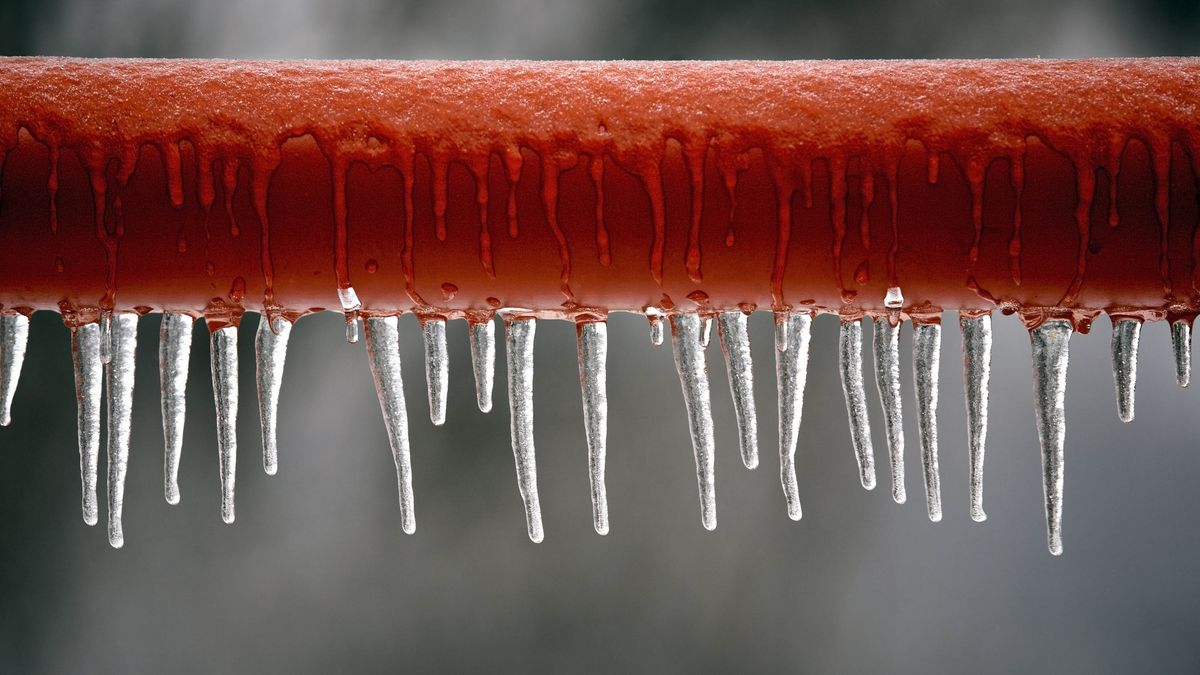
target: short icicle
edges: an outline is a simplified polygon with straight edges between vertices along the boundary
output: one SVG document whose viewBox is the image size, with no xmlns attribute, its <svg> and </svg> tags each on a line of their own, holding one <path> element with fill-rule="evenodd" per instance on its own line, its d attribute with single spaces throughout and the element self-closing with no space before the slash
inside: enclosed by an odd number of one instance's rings
<svg viewBox="0 0 1200 675">
<path fill-rule="evenodd" d="M 718 333 L 726 364 L 726 369 L 736 416 L 742 460 L 747 469 L 758 467 L 757 420 L 753 388 L 753 373 L 747 315 L 740 311 L 720 312 L 718 319 Z"/>
<path fill-rule="evenodd" d="M 402 381 L 398 321 L 396 316 L 367 317 L 365 331 L 367 352 L 378 398 L 383 416 L 396 471 L 403 532 L 410 534 L 416 530 L 407 413 Z"/>
<path fill-rule="evenodd" d="M 103 367 L 100 357 L 100 328 L 97 322 L 72 327 L 72 350 L 77 406 L 77 429 L 82 495 L 82 515 L 84 523 L 91 526 L 98 522 L 97 481 L 100 434 L 100 415 L 103 381 Z"/>
<path fill-rule="evenodd" d="M 237 326 L 225 326 L 212 331 L 210 335 L 211 371 L 217 426 L 217 439 L 221 488 L 221 518 L 229 525 L 235 521 L 235 490 L 237 447 L 236 430 L 238 410 L 238 389 Z"/>
<path fill-rule="evenodd" d="M 25 357 L 29 328 L 29 317 L 18 313 L 0 314 L 0 426 L 8 426 L 11 421 L 11 408 Z"/>
<path fill-rule="evenodd" d="M 1111 341 L 1111 349 L 1119 419 L 1125 423 L 1133 422 L 1135 409 L 1135 393 L 1137 374 L 1137 355 L 1142 323 L 1134 319 L 1121 319 L 1114 322 Z"/>
<path fill-rule="evenodd" d="M 899 344 L 900 323 L 898 317 L 894 326 L 887 316 L 875 319 L 873 334 L 873 348 L 875 379 L 883 412 L 888 446 L 892 478 L 892 495 L 895 502 L 900 505 L 906 502 L 906 494 L 904 468 L 904 442 L 900 377 Z"/>
<path fill-rule="evenodd" d="M 1036 420 L 1043 460 L 1043 482 L 1047 523 L 1048 545 L 1050 553 L 1057 556 L 1062 554 L 1062 528 L 1065 415 L 1064 405 L 1068 362 L 1069 343 L 1073 328 L 1067 320 L 1053 319 L 1030 331 L 1034 372 L 1034 392 Z"/>
<path fill-rule="evenodd" d="M 839 367 L 842 386 L 848 415 L 851 438 L 859 469 L 861 485 L 868 490 L 874 490 L 876 483 L 874 457 L 868 420 L 865 390 L 862 373 L 862 327 L 861 320 L 851 320 L 841 323 L 839 341 Z"/>
<path fill-rule="evenodd" d="M 186 414 L 186 393 L 194 318 L 188 314 L 168 312 L 163 314 L 159 338 L 160 400 L 164 438 L 164 496 L 168 504 L 178 504 L 180 500 L 178 476 Z"/>
<path fill-rule="evenodd" d="M 577 343 L 578 361 L 588 453 L 588 465 L 594 527 L 597 534 L 604 535 L 609 532 L 609 524 L 605 477 L 608 409 L 606 383 L 606 365 L 608 346 L 607 324 L 603 322 L 586 322 L 577 325 Z"/>
<path fill-rule="evenodd" d="M 508 322 L 506 336 L 511 436 L 519 490 L 525 506 L 528 536 L 535 543 L 541 542 L 544 536 L 537 482 L 533 419 L 533 353 L 536 323 L 533 318 L 514 318 Z"/>
<path fill-rule="evenodd" d="M 108 536 L 110 545 L 114 548 L 121 548 L 124 543 L 122 520 L 124 491 L 130 440 L 135 373 L 135 360 L 138 314 L 121 312 L 113 315 L 110 322 L 110 360 L 105 369 L 105 384 L 107 391 L 108 436 L 107 441 L 108 475 Z"/>
<path fill-rule="evenodd" d="M 346 339 L 348 343 L 353 344 L 357 343 L 359 338 L 359 330 L 358 319 L 362 305 L 353 286 L 348 286 L 344 288 L 338 288 L 337 293 L 346 319 Z"/>
<path fill-rule="evenodd" d="M 1191 322 L 1187 320 L 1175 320 L 1171 326 L 1171 332 L 1177 382 L 1182 387 L 1187 387 L 1190 382 L 1191 342 Z"/>
<path fill-rule="evenodd" d="M 672 339 L 675 360 L 688 417 L 694 452 L 701 506 L 702 523 L 706 530 L 715 530 L 716 522 L 714 462 L 715 448 L 708 376 L 704 351 L 700 344 L 700 334 L 702 330 L 702 320 L 698 314 L 678 314 L 671 317 Z"/>
<path fill-rule="evenodd" d="M 651 345 L 658 347 L 662 345 L 664 341 L 664 324 L 661 313 L 649 309 L 645 312 L 648 320 Z"/>
<path fill-rule="evenodd" d="M 802 511 L 795 465 L 795 456 L 801 423 L 809 357 L 809 349 L 812 317 L 807 313 L 782 313 L 776 317 L 777 334 L 782 329 L 788 336 L 785 348 L 776 352 L 776 374 L 778 401 L 780 478 L 786 502 L 788 515 L 793 520 L 801 520 Z"/>
<path fill-rule="evenodd" d="M 960 316 L 960 327 L 962 336 L 964 385 L 965 389 L 970 460 L 970 510 L 972 521 L 983 522 L 987 517 L 983 507 L 983 474 L 987 428 L 992 332 L 990 313 L 978 317 Z"/>
<path fill-rule="evenodd" d="M 918 428 L 921 445 L 922 465 L 925 485 L 928 518 L 933 522 L 939 522 L 942 518 L 937 426 L 938 386 L 940 364 L 941 324 L 925 324 L 915 327 L 913 352 L 914 376 L 918 410 Z"/>
<path fill-rule="evenodd" d="M 446 417 L 448 388 L 448 351 L 446 333 L 446 320 L 439 317 L 421 320 L 424 347 L 426 380 L 430 419 L 434 425 L 444 425 Z"/>
<path fill-rule="evenodd" d="M 477 402 L 480 411 L 486 413 L 491 411 L 494 385 L 494 376 L 496 349 L 495 340 L 495 326 L 494 321 L 490 320 L 470 323 L 469 339 Z"/>
<path fill-rule="evenodd" d="M 258 325 L 255 342 L 256 368 L 256 383 L 263 449 L 263 464 L 266 475 L 276 475 L 278 470 L 278 451 L 277 440 L 278 406 L 289 338 L 293 326 L 293 322 L 281 316 L 271 317 L 264 315 Z"/>
</svg>

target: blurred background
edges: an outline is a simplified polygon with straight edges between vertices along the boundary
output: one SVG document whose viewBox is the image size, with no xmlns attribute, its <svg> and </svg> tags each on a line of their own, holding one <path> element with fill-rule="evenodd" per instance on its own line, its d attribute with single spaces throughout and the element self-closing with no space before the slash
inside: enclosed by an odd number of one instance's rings
<svg viewBox="0 0 1200 675">
<path fill-rule="evenodd" d="M 608 487 L 613 532 L 602 538 L 592 531 L 573 327 L 557 321 L 538 325 L 535 396 L 539 478 L 547 535 L 541 546 L 528 542 L 512 464 L 501 343 L 495 411 L 485 416 L 474 407 L 465 324 L 451 324 L 451 413 L 444 429 L 428 423 L 418 326 L 409 316 L 402 322 L 419 530 L 413 537 L 401 534 L 392 462 L 363 347 L 344 343 L 341 317 L 307 317 L 294 331 L 282 395 L 279 476 L 263 475 L 253 384 L 253 314 L 242 326 L 238 523 L 221 524 L 207 342 L 197 328 L 181 476 L 182 505 L 163 502 L 156 314 L 142 320 L 123 551 L 110 550 L 103 529 L 81 524 L 69 334 L 55 314 L 37 314 L 11 427 L 0 430 L 0 672 L 516 671 L 589 672 L 1198 672 L 1200 661 L 1196 532 L 1200 391 L 1175 385 L 1167 330 L 1160 322 L 1143 330 L 1136 423 L 1126 426 L 1116 419 L 1106 321 L 1073 340 L 1067 402 L 1066 554 L 1055 559 L 1046 552 L 1039 450 L 1034 430 L 1028 337 L 1016 320 L 997 317 L 986 477 L 986 524 L 969 520 L 966 437 L 956 316 L 946 316 L 941 377 L 941 463 L 945 521 L 929 523 L 922 503 L 907 327 L 903 337 L 909 503 L 892 504 L 876 391 L 868 382 L 881 488 L 868 493 L 859 488 L 836 371 L 836 320 L 816 320 L 799 462 L 804 520 L 788 521 L 777 476 L 771 322 L 762 312 L 751 319 L 763 465 L 754 472 L 742 468 L 719 347 L 709 349 L 717 440 L 719 529 L 700 528 L 691 446 L 670 349 L 651 347 L 643 318 L 618 314 L 611 321 Z M 94 56 L 485 58 L 836 58 L 1181 55 L 1200 51 L 1200 2 L 1088 2 L 693 1 L 327 2 L 292 0 L 196 3 L 185 0 L 7 0 L 0 7 L 0 53 Z"/>
</svg>

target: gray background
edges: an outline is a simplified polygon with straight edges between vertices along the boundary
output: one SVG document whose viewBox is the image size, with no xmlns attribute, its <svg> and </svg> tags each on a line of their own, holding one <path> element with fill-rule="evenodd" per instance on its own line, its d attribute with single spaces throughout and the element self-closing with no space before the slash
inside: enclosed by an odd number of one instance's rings
<svg viewBox="0 0 1200 675">
<path fill-rule="evenodd" d="M 68 334 L 56 314 L 37 314 L 13 424 L 0 432 L 0 671 L 77 672 L 427 670 L 509 671 L 1195 672 L 1200 668 L 1195 477 L 1200 468 L 1194 424 L 1200 393 L 1174 385 L 1167 327 L 1155 323 L 1144 330 L 1137 419 L 1130 427 L 1117 422 L 1109 363 L 1107 321 L 1073 340 L 1068 395 L 1066 555 L 1055 559 L 1046 553 L 1039 460 L 1032 415 L 1028 339 L 1015 319 L 997 318 L 984 525 L 970 522 L 957 321 L 948 315 L 943 350 L 941 428 L 945 522 L 929 523 L 922 503 L 906 328 L 903 345 L 910 503 L 891 503 L 876 394 L 869 384 L 881 487 L 870 494 L 858 487 L 835 368 L 836 320 L 817 320 L 799 463 L 804 521 L 787 520 L 777 476 L 770 317 L 752 318 L 763 463 L 754 473 L 741 467 L 719 348 L 709 349 L 716 420 L 719 529 L 701 529 L 686 422 L 670 351 L 650 346 L 642 318 L 620 314 L 611 321 L 609 490 L 613 533 L 603 538 L 592 532 L 572 326 L 544 321 L 538 327 L 535 395 L 539 477 L 548 538 L 536 547 L 527 540 L 512 466 L 502 369 L 493 414 L 474 409 L 464 324 L 452 324 L 450 416 L 445 429 L 428 423 L 417 326 L 410 316 L 402 320 L 419 528 L 415 537 L 400 533 L 393 469 L 362 346 L 346 345 L 337 315 L 304 319 L 294 333 L 282 398 L 279 476 L 263 475 L 253 394 L 252 315 L 241 330 L 242 410 L 237 524 L 221 524 L 207 345 L 197 332 L 181 480 L 183 503 L 169 508 L 162 499 L 155 315 L 142 320 L 124 551 L 109 550 L 102 529 L 81 524 Z M 1200 8 L 1196 2 L 922 2 L 613 2 L 407 3 L 264 0 L 236 3 L 62 0 L 5 3 L 0 9 L 0 52 L 101 56 L 611 58 L 1062 56 L 1195 54 Z"/>
</svg>

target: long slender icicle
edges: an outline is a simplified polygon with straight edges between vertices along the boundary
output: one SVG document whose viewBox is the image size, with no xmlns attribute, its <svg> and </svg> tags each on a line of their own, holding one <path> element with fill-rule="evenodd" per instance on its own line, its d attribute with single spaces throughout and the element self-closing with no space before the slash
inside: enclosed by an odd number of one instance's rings
<svg viewBox="0 0 1200 675">
<path fill-rule="evenodd" d="M 490 320 L 476 323 L 472 322 L 469 328 L 469 338 L 475 384 L 477 403 L 481 412 L 488 413 L 492 408 L 496 349 L 495 340 L 495 322 Z"/>
<path fill-rule="evenodd" d="M 238 383 L 237 326 L 226 326 L 210 332 L 211 370 L 217 425 L 217 437 L 221 491 L 221 515 L 223 522 L 231 524 L 235 519 L 235 490 L 237 447 L 236 431 L 238 408 Z"/>
<path fill-rule="evenodd" d="M 1186 387 L 1190 384 L 1191 346 L 1191 323 L 1186 320 L 1176 320 L 1171 326 L 1172 343 L 1177 381 L 1180 386 Z"/>
<path fill-rule="evenodd" d="M 186 393 L 194 318 L 188 314 L 167 312 L 163 314 L 159 338 L 160 400 L 164 437 L 164 496 L 168 504 L 178 504 L 180 500 L 178 476 L 186 414 Z"/>
<path fill-rule="evenodd" d="M 718 318 L 719 337 L 726 364 L 726 370 L 734 405 L 739 434 L 740 449 L 743 463 L 749 469 L 757 468 L 759 462 L 757 440 L 757 419 L 753 389 L 753 372 L 746 314 L 740 311 L 721 312 Z"/>
<path fill-rule="evenodd" d="M 716 520 L 714 459 L 715 450 L 708 375 L 704 351 L 700 344 L 700 334 L 702 330 L 702 319 L 696 314 L 679 314 L 671 316 L 672 340 L 675 360 L 687 411 L 695 458 L 703 526 L 710 531 L 716 528 Z"/>
<path fill-rule="evenodd" d="M 1135 393 L 1137 374 L 1137 355 L 1142 322 L 1132 319 L 1122 319 L 1114 322 L 1111 343 L 1111 348 L 1119 418 L 1122 422 L 1129 423 L 1134 420 Z"/>
<path fill-rule="evenodd" d="M 983 474 L 986 438 L 992 339 L 991 319 L 990 314 L 976 317 L 960 317 L 960 327 L 962 335 L 964 378 L 970 459 L 970 517 L 976 522 L 983 522 L 987 517 L 983 507 Z"/>
<path fill-rule="evenodd" d="M 29 330 L 29 318 L 21 314 L 7 314 L 0 314 L 0 426 L 8 426 L 11 421 L 11 408 L 24 362 Z"/>
<path fill-rule="evenodd" d="M 534 319 L 518 319 L 508 321 L 506 337 L 511 436 L 519 490 L 525 506 L 528 536 L 537 544 L 543 540 L 544 535 L 537 483 L 533 420 L 533 352 L 536 323 Z"/>
<path fill-rule="evenodd" d="M 594 528 L 598 534 L 605 535 L 609 530 L 609 524 L 605 477 L 608 410 L 606 383 L 606 363 L 608 347 L 607 324 L 602 322 L 589 322 L 577 325 L 577 344 L 578 360 L 588 452 L 588 463 Z"/>
<path fill-rule="evenodd" d="M 777 335 L 782 331 L 788 338 L 783 342 L 784 348 L 776 351 L 776 376 L 778 399 L 780 477 L 789 516 L 792 520 L 801 520 L 802 511 L 795 465 L 795 456 L 801 423 L 809 357 L 811 316 L 806 313 L 789 313 L 776 318 Z"/>
<path fill-rule="evenodd" d="M 839 341 L 839 367 L 843 391 L 848 415 L 851 438 L 860 474 L 860 482 L 865 489 L 874 490 L 876 483 L 874 457 L 867 413 L 866 397 L 862 374 L 862 327 L 860 319 L 841 323 Z"/>
<path fill-rule="evenodd" d="M 942 518 L 937 426 L 938 384 L 940 362 L 941 324 L 924 324 L 916 327 L 914 331 L 914 376 L 918 410 L 918 428 L 921 444 L 923 473 L 925 484 L 928 518 L 934 522 L 939 522 Z"/>
<path fill-rule="evenodd" d="M 77 431 L 80 460 L 82 517 L 85 524 L 92 526 L 98 522 L 97 486 L 98 461 L 100 437 L 100 412 L 103 383 L 103 367 L 100 356 L 100 327 L 98 323 L 89 323 L 72 328 L 72 350 L 77 406 Z"/>
<path fill-rule="evenodd" d="M 378 398 L 383 416 L 396 471 L 403 532 L 413 534 L 416 528 L 407 412 L 402 380 L 398 323 L 396 316 L 366 318 L 366 333 L 367 352 Z"/>
<path fill-rule="evenodd" d="M 276 475 L 278 470 L 278 453 L 277 438 L 278 406 L 289 338 L 293 325 L 291 321 L 281 316 L 271 318 L 264 316 L 259 323 L 255 340 L 257 396 L 263 447 L 263 464 L 266 475 Z"/>
<path fill-rule="evenodd" d="M 875 380 L 883 410 L 892 477 L 892 495 L 895 502 L 900 505 L 906 502 L 904 463 L 904 443 L 900 378 L 899 343 L 900 321 L 893 324 L 886 318 L 879 318 L 874 321 L 873 346 Z"/>
<path fill-rule="evenodd" d="M 448 351 L 446 335 L 446 320 L 439 318 L 433 318 L 422 321 L 421 325 L 424 343 L 425 367 L 430 418 L 434 425 L 441 425 L 445 423 L 447 406 L 448 384 Z"/>
<path fill-rule="evenodd" d="M 1065 320 L 1053 319 L 1030 331 L 1034 372 L 1034 391 L 1036 420 L 1043 460 L 1043 477 L 1049 552 L 1054 555 L 1062 555 L 1062 532 L 1061 525 L 1063 502 L 1065 415 L 1064 406 L 1069 347 L 1072 330 L 1071 324 Z"/>
<path fill-rule="evenodd" d="M 108 536 L 110 545 L 114 548 L 121 548 L 124 543 L 122 520 L 124 489 L 129 451 L 135 371 L 135 359 L 138 315 L 133 313 L 116 313 L 110 319 L 110 360 L 105 369 L 105 384 L 107 391 L 108 436 L 107 441 L 108 476 Z"/>
</svg>

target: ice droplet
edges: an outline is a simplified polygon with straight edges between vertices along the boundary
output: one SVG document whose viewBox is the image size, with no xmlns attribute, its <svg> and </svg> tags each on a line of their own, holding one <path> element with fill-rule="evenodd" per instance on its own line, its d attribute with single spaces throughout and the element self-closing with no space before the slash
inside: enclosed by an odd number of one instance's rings
<svg viewBox="0 0 1200 675">
<path fill-rule="evenodd" d="M 749 469 L 757 468 L 759 461 L 757 439 L 757 419 L 753 388 L 753 371 L 746 313 L 739 311 L 721 312 L 718 318 L 718 332 L 726 364 L 726 370 L 734 406 L 739 435 L 739 443 L 743 464 Z"/>
<path fill-rule="evenodd" d="M 72 328 L 72 350 L 77 406 L 77 430 L 80 465 L 82 497 L 82 514 L 84 523 L 92 527 L 98 522 L 97 479 L 100 436 L 100 411 L 103 382 L 103 367 L 100 357 L 100 328 L 98 323 L 89 323 Z"/>
<path fill-rule="evenodd" d="M 841 323 L 839 341 L 839 367 L 842 385 L 848 416 L 852 443 L 859 468 L 861 485 L 868 490 L 873 490 L 876 484 L 874 460 L 862 373 L 862 327 L 860 319 Z"/>
<path fill-rule="evenodd" d="M 609 530 L 609 523 L 605 479 L 606 442 L 608 411 L 606 387 L 606 363 L 608 347 L 607 324 L 602 322 L 588 322 L 577 325 L 577 344 L 578 360 L 588 452 L 588 463 L 594 528 L 598 534 L 605 535 Z"/>
<path fill-rule="evenodd" d="M 186 389 L 194 319 L 188 314 L 167 312 L 163 314 L 159 338 L 160 400 L 164 438 L 164 496 L 168 504 L 178 504 L 180 500 L 178 475 L 186 413 Z"/>
<path fill-rule="evenodd" d="M 1122 319 L 1114 322 L 1111 343 L 1111 348 L 1119 418 L 1123 423 L 1131 423 L 1134 418 L 1138 347 L 1142 322 L 1132 319 Z"/>
<path fill-rule="evenodd" d="M 29 330 L 29 318 L 19 313 L 7 314 L 0 314 L 0 426 L 8 426 L 11 421 L 11 408 L 21 372 L 25 356 Z"/>
<path fill-rule="evenodd" d="M 1069 349 L 1072 327 L 1067 320 L 1053 319 L 1030 331 L 1034 372 L 1034 391 L 1036 419 L 1043 460 L 1043 477 L 1049 552 L 1054 555 L 1062 555 L 1062 521 L 1065 420 L 1064 405 Z"/>
<path fill-rule="evenodd" d="M 289 338 L 294 323 L 281 316 L 272 317 L 265 315 L 260 319 L 255 340 L 256 368 L 256 383 L 263 448 L 263 464 L 266 475 L 276 475 L 278 470 L 277 428 L 279 400 Z"/>
<path fill-rule="evenodd" d="M 114 548 L 121 548 L 124 542 L 122 520 L 124 490 L 130 441 L 133 396 L 135 377 L 135 359 L 138 315 L 133 313 L 118 313 L 111 316 L 109 333 L 110 339 L 111 358 L 105 369 L 105 383 L 107 391 L 107 409 L 108 429 L 107 448 L 108 470 L 108 536 L 110 545 Z"/>
<path fill-rule="evenodd" d="M 493 320 L 487 320 L 479 323 L 471 322 L 470 327 L 469 338 L 475 384 L 477 403 L 481 412 L 488 413 L 492 408 L 496 349 L 495 340 L 495 325 Z"/>
<path fill-rule="evenodd" d="M 211 371 L 217 426 L 217 439 L 221 488 L 221 517 L 224 522 L 230 524 L 235 521 L 235 490 L 237 447 L 236 431 L 238 408 L 238 383 L 237 326 L 225 326 L 210 333 Z"/>
<path fill-rule="evenodd" d="M 446 320 L 441 318 L 429 318 L 421 322 L 424 346 L 426 380 L 430 419 L 435 426 L 445 424 L 447 405 L 448 387 L 448 351 L 446 335 Z"/>
<path fill-rule="evenodd" d="M 1190 382 L 1191 328 L 1190 322 L 1186 320 L 1178 320 L 1172 323 L 1171 332 L 1177 382 L 1182 387 L 1187 387 Z"/>
<path fill-rule="evenodd" d="M 899 356 L 899 342 L 900 322 L 893 325 L 885 317 L 874 320 L 873 345 L 875 379 L 883 412 L 892 476 L 892 495 L 895 502 L 900 505 L 906 502 L 904 463 L 904 444 Z"/>
<path fill-rule="evenodd" d="M 413 534 L 416 529 L 407 413 L 402 380 L 397 316 L 371 317 L 366 319 L 366 347 L 377 395 L 381 408 L 396 470 L 403 532 Z"/>
<path fill-rule="evenodd" d="M 524 502 L 529 538 L 536 543 L 542 542 L 544 536 L 537 484 L 533 420 L 533 352 L 536 323 L 534 319 L 515 318 L 508 322 L 506 336 L 511 436 L 519 490 Z"/>
<path fill-rule="evenodd" d="M 678 314 L 671 317 L 673 351 L 688 416 L 695 458 L 703 526 L 709 531 L 716 528 L 714 461 L 714 440 L 708 377 L 704 351 L 700 345 L 701 319 L 697 314 Z"/>
<path fill-rule="evenodd" d="M 940 362 L 941 324 L 925 324 L 915 327 L 913 352 L 915 385 L 918 410 L 918 430 L 921 443 L 922 461 L 928 517 L 932 522 L 939 522 L 942 518 L 937 426 L 938 384 Z"/>
<path fill-rule="evenodd" d="M 791 339 L 786 351 L 778 350 L 776 354 L 776 376 L 778 393 L 780 478 L 787 506 L 788 516 L 793 520 L 801 520 L 802 511 L 795 466 L 795 455 L 801 422 L 809 356 L 811 316 L 806 313 L 795 313 L 777 317 L 777 327 L 782 326 Z"/>
<path fill-rule="evenodd" d="M 900 287 L 894 286 L 887 289 L 884 301 L 885 307 L 889 309 L 899 309 L 903 307 L 904 302 L 904 298 Z"/>
<path fill-rule="evenodd" d="M 987 517 L 983 507 L 983 474 L 987 428 L 991 349 L 992 343 L 991 315 L 974 317 L 960 317 L 960 325 L 962 336 L 968 432 L 970 459 L 970 510 L 972 519 L 976 522 L 983 522 Z"/>
</svg>

